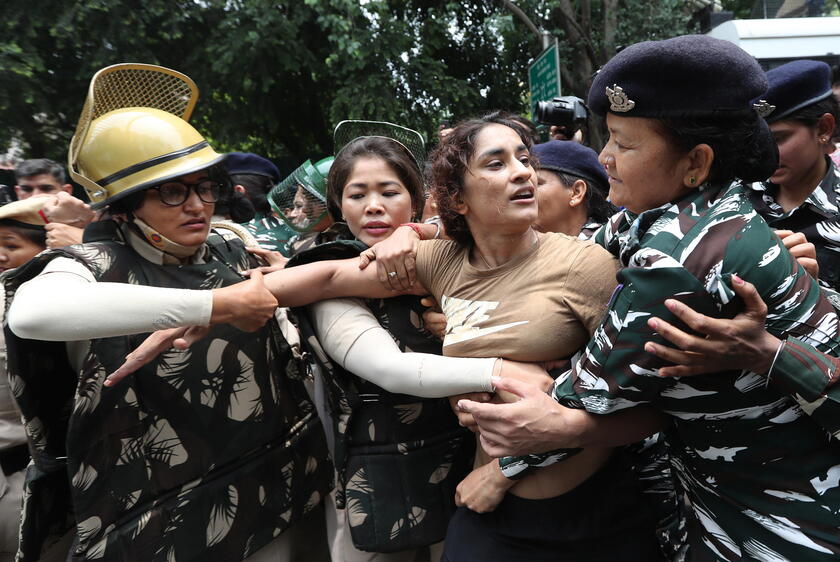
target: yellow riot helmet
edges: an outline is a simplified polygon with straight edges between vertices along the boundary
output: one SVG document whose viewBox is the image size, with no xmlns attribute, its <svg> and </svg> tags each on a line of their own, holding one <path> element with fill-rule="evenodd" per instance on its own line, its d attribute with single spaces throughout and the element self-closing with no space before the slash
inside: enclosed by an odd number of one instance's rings
<svg viewBox="0 0 840 562">
<path fill-rule="evenodd" d="M 197 101 L 198 91 L 193 81 L 183 74 L 163 67 L 141 64 L 119 64 L 102 69 L 94 75 L 69 151 L 68 166 L 71 177 L 85 188 L 91 200 L 92 207 L 98 208 L 121 199 L 127 195 L 176 177 L 206 168 L 221 161 L 225 156 L 215 152 L 203 137 L 187 122 Z"/>
</svg>

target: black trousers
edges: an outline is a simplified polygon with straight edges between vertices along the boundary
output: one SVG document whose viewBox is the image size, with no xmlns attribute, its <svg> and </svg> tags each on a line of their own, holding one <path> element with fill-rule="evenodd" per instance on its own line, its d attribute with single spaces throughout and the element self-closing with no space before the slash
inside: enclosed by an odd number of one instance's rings
<svg viewBox="0 0 840 562">
<path fill-rule="evenodd" d="M 493 512 L 481 514 L 460 507 L 449 523 L 442 562 L 488 561 L 634 562 L 656 562 L 662 559 L 654 532 L 654 522 L 651 512 L 642 498 L 635 475 L 623 464 L 618 453 L 608 463 L 578 487 L 563 495 L 543 500 L 528 500 L 508 494 Z"/>
</svg>

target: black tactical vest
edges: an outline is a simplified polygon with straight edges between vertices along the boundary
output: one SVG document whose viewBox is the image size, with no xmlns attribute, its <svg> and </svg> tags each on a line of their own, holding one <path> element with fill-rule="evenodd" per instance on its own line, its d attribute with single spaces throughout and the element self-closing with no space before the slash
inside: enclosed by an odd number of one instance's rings
<svg viewBox="0 0 840 562">
<path fill-rule="evenodd" d="M 59 530 L 70 506 L 74 510 L 78 543 L 72 560 L 153 561 L 185 560 L 234 561 L 245 558 L 275 538 L 315 506 L 329 490 L 333 476 L 320 423 L 275 320 L 257 332 L 246 333 L 227 325 L 214 326 L 206 337 L 186 351 L 169 350 L 114 387 L 103 387 L 103 381 L 148 334 L 92 340 L 80 372 L 70 370 L 63 344 L 19 339 L 6 327 L 10 372 L 31 441 L 34 463 L 28 474 L 23 527 L 22 561 L 37 560 L 44 538 Z M 249 267 L 247 254 L 238 240 L 207 239 L 211 256 L 204 265 L 156 265 L 144 259 L 119 240 L 114 228 L 103 240 L 44 253 L 4 279 L 9 303 L 19 285 L 38 274 L 50 260 L 60 256 L 73 258 L 88 267 L 98 282 L 116 282 L 170 288 L 209 289 L 242 281 L 238 272 Z"/>
<path fill-rule="evenodd" d="M 303 344 L 312 360 L 318 363 L 324 375 L 329 410 L 336 438 L 333 456 L 338 475 L 336 504 L 346 509 L 354 545 L 361 550 L 377 552 L 393 552 L 413 549 L 443 541 L 450 516 L 455 511 L 454 498 L 456 486 L 470 470 L 474 453 L 474 438 L 470 432 L 460 427 L 446 399 L 427 399 L 391 393 L 372 383 L 350 373 L 331 361 L 320 349 L 306 312 L 300 308 L 297 312 Z M 441 342 L 422 327 L 423 307 L 415 295 L 365 301 L 384 328 L 392 335 L 402 351 L 441 354 Z M 322 245 L 296 255 L 286 267 L 328 259 L 342 259 L 356 256 L 367 247 L 359 241 L 340 241 Z"/>
</svg>

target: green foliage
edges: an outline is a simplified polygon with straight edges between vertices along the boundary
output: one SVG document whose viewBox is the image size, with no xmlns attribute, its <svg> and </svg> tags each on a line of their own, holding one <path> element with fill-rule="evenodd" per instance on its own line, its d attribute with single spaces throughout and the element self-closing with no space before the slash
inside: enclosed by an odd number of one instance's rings
<svg viewBox="0 0 840 562">
<path fill-rule="evenodd" d="M 626 1 L 619 4 L 617 44 L 625 46 L 641 41 L 652 40 L 659 40 L 689 33 L 688 24 L 690 14 L 686 8 L 685 0 L 660 0 L 656 2 L 642 1 Z"/>
<path fill-rule="evenodd" d="M 723 10 L 732 11 L 735 19 L 747 19 L 751 17 L 752 10 L 756 0 L 721 0 L 722 8 Z"/>
<path fill-rule="evenodd" d="M 306 157 L 319 158 L 332 152 L 331 128 L 341 119 L 360 118 L 392 121 L 416 128 L 432 140 L 442 119 L 454 120 L 498 108 L 524 112 L 527 107 L 527 66 L 537 49 L 537 39 L 496 0 L 469 2 L 431 0 L 89 0 L 82 2 L 5 0 L 0 32 L 0 148 L 16 138 L 24 142 L 27 156 L 47 156 L 63 161 L 91 76 L 102 67 L 119 62 L 144 62 L 165 65 L 190 75 L 202 91 L 193 122 L 220 150 L 249 150 L 294 166 Z M 683 17 L 678 0 L 655 3 L 625 0 L 619 2 L 617 40 L 624 43 L 683 30 L 673 22 Z M 559 0 L 521 0 L 517 4 L 537 22 L 544 22 L 563 36 L 558 13 Z M 591 41 L 600 46 L 603 26 L 599 4 L 592 7 Z M 575 65 L 574 48 L 568 47 L 566 64 Z"/>
</svg>

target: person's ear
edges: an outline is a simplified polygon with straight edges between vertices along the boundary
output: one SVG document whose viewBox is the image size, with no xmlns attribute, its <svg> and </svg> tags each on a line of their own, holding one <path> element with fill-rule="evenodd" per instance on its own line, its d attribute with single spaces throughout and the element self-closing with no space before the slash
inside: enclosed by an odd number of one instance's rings
<svg viewBox="0 0 840 562">
<path fill-rule="evenodd" d="M 696 146 L 685 155 L 686 169 L 683 175 L 683 184 L 691 188 L 697 187 L 708 179 L 711 167 L 714 160 L 714 150 L 707 144 L 703 143 Z"/>
<path fill-rule="evenodd" d="M 233 186 L 233 191 L 247 196 L 247 192 L 245 187 L 241 185 L 237 184 Z"/>
<path fill-rule="evenodd" d="M 466 215 L 468 211 L 468 205 L 463 201 L 462 194 L 458 193 L 460 194 L 456 195 L 453 201 L 452 207 L 457 213 L 462 215 Z"/>
<path fill-rule="evenodd" d="M 60 185 L 60 190 L 66 192 L 71 195 L 73 194 L 73 188 L 71 184 L 67 183 L 61 186 Z"/>
<path fill-rule="evenodd" d="M 585 181 L 581 179 L 577 179 L 572 185 L 567 188 L 571 191 L 569 202 L 569 207 L 575 207 L 584 203 L 586 199 L 586 195 L 588 187 Z"/>
<path fill-rule="evenodd" d="M 824 113 L 818 120 L 816 126 L 817 137 L 821 144 L 828 144 L 832 139 L 836 123 L 835 117 L 830 113 Z"/>
</svg>

